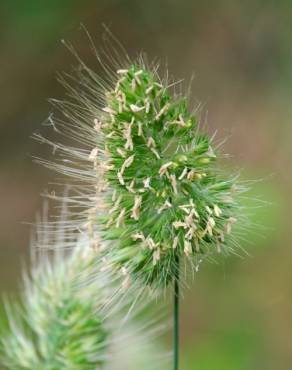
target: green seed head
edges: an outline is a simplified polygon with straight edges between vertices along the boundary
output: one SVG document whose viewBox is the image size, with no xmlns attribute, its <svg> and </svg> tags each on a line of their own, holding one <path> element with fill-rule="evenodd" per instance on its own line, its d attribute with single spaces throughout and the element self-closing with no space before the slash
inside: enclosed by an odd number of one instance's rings
<svg viewBox="0 0 292 370">
<path fill-rule="evenodd" d="M 229 236 L 236 221 L 239 208 L 235 198 L 239 190 L 234 177 L 223 178 L 216 168 L 217 152 L 210 138 L 199 130 L 197 117 L 189 112 L 186 96 L 172 94 L 167 82 L 160 80 L 156 72 L 145 66 L 143 62 L 132 63 L 127 69 L 120 69 L 115 72 L 113 87 L 105 92 L 105 104 L 100 115 L 95 119 L 96 147 L 91 152 L 89 158 L 93 162 L 98 179 L 104 179 L 103 187 L 97 187 L 99 195 L 101 190 L 108 189 L 102 197 L 108 206 L 108 210 L 103 218 L 97 217 L 97 222 L 102 224 L 102 238 L 113 241 L 106 252 L 118 268 L 124 268 L 134 279 L 138 279 L 145 284 L 166 286 L 173 278 L 177 268 L 176 257 L 189 261 L 196 267 L 203 257 L 232 250 Z"/>
</svg>

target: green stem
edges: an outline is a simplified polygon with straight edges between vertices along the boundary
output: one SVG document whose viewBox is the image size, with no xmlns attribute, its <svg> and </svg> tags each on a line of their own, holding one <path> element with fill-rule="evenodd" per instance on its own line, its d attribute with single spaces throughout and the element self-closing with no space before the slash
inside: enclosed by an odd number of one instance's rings
<svg viewBox="0 0 292 370">
<path fill-rule="evenodd" d="M 178 370 L 179 368 L 179 258 L 177 255 L 176 260 L 176 273 L 174 281 L 174 298 L 173 317 L 173 370 Z"/>
</svg>

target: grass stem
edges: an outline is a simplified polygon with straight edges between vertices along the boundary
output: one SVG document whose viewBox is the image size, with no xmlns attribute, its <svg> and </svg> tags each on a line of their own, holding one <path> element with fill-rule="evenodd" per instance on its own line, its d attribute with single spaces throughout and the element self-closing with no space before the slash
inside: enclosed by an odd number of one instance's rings
<svg viewBox="0 0 292 370">
<path fill-rule="evenodd" d="M 174 298 L 173 317 L 173 370 L 178 370 L 179 368 L 179 258 L 177 255 L 176 260 L 176 267 L 177 265 L 176 275 L 174 281 Z"/>
</svg>

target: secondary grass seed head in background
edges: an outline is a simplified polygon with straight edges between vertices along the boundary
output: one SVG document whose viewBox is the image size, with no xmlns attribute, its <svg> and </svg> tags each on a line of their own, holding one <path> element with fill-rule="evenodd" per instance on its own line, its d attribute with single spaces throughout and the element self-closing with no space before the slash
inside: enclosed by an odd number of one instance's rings
<svg viewBox="0 0 292 370">
<path fill-rule="evenodd" d="M 159 354 L 152 346 L 157 336 L 161 335 L 166 325 L 156 322 L 156 318 L 151 315 L 147 316 L 147 321 L 135 320 L 134 313 L 125 325 L 123 321 L 128 308 L 125 299 L 122 304 L 118 299 L 114 299 L 115 293 L 114 285 L 98 262 L 97 252 L 91 248 L 90 240 L 86 237 L 75 236 L 71 235 L 71 241 L 65 236 L 63 227 L 54 228 L 52 224 L 45 224 L 45 230 L 40 231 L 40 237 L 36 245 L 40 250 L 33 252 L 39 255 L 34 262 L 30 276 L 26 275 L 24 289 L 19 305 L 7 305 L 7 313 L 9 325 L 9 330 L 1 332 L 1 363 L 6 369 L 21 370 L 64 370 L 131 369 L 159 369 L 167 359 L 160 347 Z M 66 247 L 71 243 L 74 247 L 71 251 L 57 250 L 50 254 L 47 250 L 48 246 L 55 249 Z M 141 352 L 156 360 L 150 363 L 143 357 L 138 356 Z M 67 223 L 63 218 L 62 223 Z M 135 315 L 140 315 L 138 310 Z"/>
</svg>

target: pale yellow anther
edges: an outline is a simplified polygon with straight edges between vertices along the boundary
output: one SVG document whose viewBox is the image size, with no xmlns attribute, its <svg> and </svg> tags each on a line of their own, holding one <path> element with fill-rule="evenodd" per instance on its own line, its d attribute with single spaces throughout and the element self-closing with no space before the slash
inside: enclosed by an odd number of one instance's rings
<svg viewBox="0 0 292 370">
<path fill-rule="evenodd" d="M 155 120 L 157 120 L 164 114 L 165 114 L 168 109 L 170 105 L 168 104 L 166 104 L 157 114 L 155 118 Z"/>
<path fill-rule="evenodd" d="M 127 275 L 123 281 L 122 284 L 122 289 L 125 290 L 129 289 L 129 288 L 131 284 L 131 282 L 130 275 Z"/>
<path fill-rule="evenodd" d="M 116 201 L 116 197 L 117 193 L 116 188 L 113 192 L 112 197 L 113 198 L 111 198 L 113 202 Z"/>
<path fill-rule="evenodd" d="M 186 175 L 188 171 L 187 167 L 185 167 L 178 179 L 178 180 L 182 180 Z"/>
<path fill-rule="evenodd" d="M 141 81 L 138 75 L 134 75 L 134 78 L 137 84 L 137 85 L 141 85 Z"/>
<path fill-rule="evenodd" d="M 174 221 L 173 224 L 174 228 L 177 229 L 181 227 L 185 229 L 186 229 L 188 225 L 184 222 L 180 221 Z"/>
<path fill-rule="evenodd" d="M 206 232 L 211 236 L 213 235 L 213 229 L 215 225 L 215 220 L 211 217 L 210 216 L 207 222 L 206 228 Z"/>
<path fill-rule="evenodd" d="M 98 148 L 94 148 L 90 153 L 88 159 L 93 162 L 96 161 L 97 157 L 99 151 Z"/>
<path fill-rule="evenodd" d="M 138 122 L 138 136 L 141 136 L 139 137 L 143 136 L 142 123 L 140 122 Z"/>
<path fill-rule="evenodd" d="M 130 167 L 134 160 L 135 155 L 134 154 L 132 155 L 125 160 L 121 168 L 121 173 L 123 174 L 126 168 Z"/>
<path fill-rule="evenodd" d="M 164 204 L 157 210 L 158 215 L 159 214 L 164 210 L 172 207 L 172 205 L 167 199 Z"/>
<path fill-rule="evenodd" d="M 137 85 L 135 77 L 131 82 L 131 88 L 133 92 L 136 90 L 136 83 Z"/>
<path fill-rule="evenodd" d="M 153 152 L 157 159 L 160 159 L 160 155 L 159 154 L 155 148 L 151 148 L 152 153 Z"/>
<path fill-rule="evenodd" d="M 96 118 L 94 120 L 94 130 L 99 133 L 101 129 L 102 123 L 101 121 Z"/>
<path fill-rule="evenodd" d="M 230 217 L 227 221 L 225 225 L 225 230 L 226 234 L 230 234 L 231 232 L 232 226 L 237 220 L 236 218 L 232 217 Z"/>
<path fill-rule="evenodd" d="M 124 218 L 124 217 L 126 210 L 123 208 L 120 213 L 116 220 L 116 227 L 120 227 L 121 224 Z"/>
<path fill-rule="evenodd" d="M 147 95 L 151 93 L 150 92 L 154 89 L 154 86 L 152 85 L 145 90 L 147 91 L 145 91 Z"/>
<path fill-rule="evenodd" d="M 149 137 L 147 141 L 147 146 L 150 148 L 155 148 L 156 146 L 156 144 L 153 138 L 151 137 Z"/>
<path fill-rule="evenodd" d="M 159 175 L 161 176 L 165 174 L 167 172 L 168 168 L 170 168 L 173 164 L 173 162 L 168 162 L 166 163 L 160 167 L 159 171 Z"/>
<path fill-rule="evenodd" d="M 160 243 L 155 243 L 153 239 L 151 238 L 153 237 L 148 236 L 146 239 L 146 243 L 149 248 L 150 249 L 152 250 L 157 248 L 159 244 Z"/>
<path fill-rule="evenodd" d="M 119 148 L 117 148 L 117 152 L 121 157 L 125 158 L 126 157 L 126 153 L 123 149 Z"/>
<path fill-rule="evenodd" d="M 175 236 L 173 240 L 172 248 L 175 249 L 176 249 L 178 244 L 179 240 L 178 236 Z"/>
<path fill-rule="evenodd" d="M 213 213 L 209 206 L 205 206 L 205 208 L 210 215 Z"/>
<path fill-rule="evenodd" d="M 153 265 L 155 266 L 160 259 L 160 249 L 158 249 L 154 251 L 153 254 Z"/>
<path fill-rule="evenodd" d="M 184 254 L 185 252 L 186 256 L 189 256 L 192 252 L 192 246 L 190 241 L 186 240 L 184 242 Z"/>
<path fill-rule="evenodd" d="M 110 114 L 114 115 L 116 113 L 112 108 L 108 107 L 106 107 L 102 108 L 103 111 Z"/>
<path fill-rule="evenodd" d="M 145 109 L 145 107 L 143 106 L 141 107 L 134 104 L 132 104 L 131 103 L 130 108 L 134 113 L 139 112 Z"/>
<path fill-rule="evenodd" d="M 128 73 L 128 69 L 119 69 L 118 71 L 117 69 L 117 74 L 123 75 Z"/>
<path fill-rule="evenodd" d="M 222 213 L 222 210 L 215 204 L 213 208 L 214 209 L 214 213 L 216 217 L 220 217 Z"/>
<path fill-rule="evenodd" d="M 114 131 L 110 132 L 110 133 L 106 135 L 106 138 L 110 138 L 114 135 Z"/>
<path fill-rule="evenodd" d="M 154 82 L 154 85 L 160 88 L 164 87 L 163 86 L 163 85 L 157 82 Z"/>
<path fill-rule="evenodd" d="M 137 232 L 139 233 L 136 233 L 131 236 L 134 241 L 141 240 L 141 241 L 145 241 L 145 237 L 142 232 Z"/>
<path fill-rule="evenodd" d="M 135 72 L 134 75 L 137 76 L 141 76 L 139 75 L 143 74 L 143 70 L 139 70 Z"/>
<path fill-rule="evenodd" d="M 136 220 L 140 219 L 139 218 L 140 213 L 140 209 L 142 202 L 142 196 L 135 196 L 135 200 L 134 205 L 132 209 L 131 219 L 132 218 Z"/>
<path fill-rule="evenodd" d="M 122 173 L 119 171 L 117 174 L 118 179 L 121 185 L 125 185 L 125 184 Z"/>
<path fill-rule="evenodd" d="M 144 188 L 150 188 L 150 184 L 151 178 L 149 177 L 147 178 L 144 180 L 143 179 Z"/>
<path fill-rule="evenodd" d="M 175 194 L 178 194 L 177 187 L 177 183 L 175 174 L 171 174 L 169 177 L 171 182 L 172 187 Z"/>
<path fill-rule="evenodd" d="M 134 117 L 132 117 L 131 121 L 132 122 L 128 124 L 127 122 L 125 125 L 125 129 L 123 133 L 123 135 L 126 140 L 125 149 L 128 150 L 128 149 L 132 151 L 133 149 L 133 142 L 131 133 L 133 124 L 134 122 Z"/>
<path fill-rule="evenodd" d="M 135 193 L 134 186 L 134 182 L 135 184 L 134 180 L 132 180 L 129 186 L 126 186 L 127 190 L 132 193 Z"/>
<path fill-rule="evenodd" d="M 148 114 L 150 110 L 150 102 L 147 98 L 145 101 L 145 112 Z"/>
</svg>

